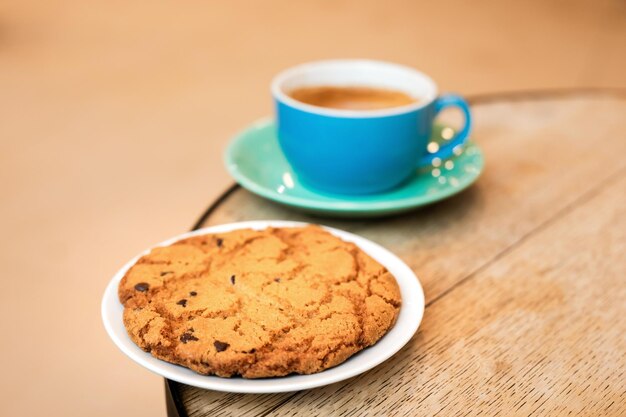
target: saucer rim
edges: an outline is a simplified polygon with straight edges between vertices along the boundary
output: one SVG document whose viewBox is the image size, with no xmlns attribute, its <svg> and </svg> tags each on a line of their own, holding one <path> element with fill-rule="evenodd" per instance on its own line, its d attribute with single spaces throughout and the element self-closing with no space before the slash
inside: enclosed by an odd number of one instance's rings
<svg viewBox="0 0 626 417">
<path fill-rule="evenodd" d="M 470 178 L 456 187 L 431 196 L 420 194 L 412 197 L 383 201 L 368 202 L 364 201 L 334 201 L 334 202 L 315 200 L 278 193 L 274 190 L 264 186 L 248 178 L 239 168 L 233 157 L 235 147 L 244 135 L 275 125 L 274 119 L 270 117 L 264 117 L 252 123 L 235 134 L 229 142 L 225 150 L 223 159 L 226 168 L 231 177 L 244 188 L 253 193 L 277 203 L 303 209 L 331 212 L 358 213 L 401 211 L 426 205 L 443 200 L 463 191 L 476 182 L 484 170 L 484 153 L 478 144 L 472 141 L 468 142 L 478 151 L 480 163 L 476 165 L 477 171 L 471 175 L 467 175 L 462 178 Z M 318 191 L 309 187 L 305 187 L 314 194 L 321 195 Z M 359 197 L 355 195 L 345 195 L 346 198 Z M 388 192 L 381 192 L 376 195 L 383 195 Z M 289 171 L 293 172 L 291 166 Z"/>
</svg>

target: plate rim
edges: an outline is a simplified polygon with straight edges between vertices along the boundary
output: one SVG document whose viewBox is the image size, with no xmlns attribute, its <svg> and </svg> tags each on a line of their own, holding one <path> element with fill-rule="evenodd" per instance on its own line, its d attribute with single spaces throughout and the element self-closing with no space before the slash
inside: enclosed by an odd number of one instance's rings
<svg viewBox="0 0 626 417">
<path fill-rule="evenodd" d="M 411 197 L 393 200 L 369 202 L 341 201 L 322 201 L 283 194 L 279 194 L 251 179 L 240 170 L 234 156 L 235 150 L 244 137 L 262 129 L 275 128 L 275 121 L 270 117 L 264 117 L 254 122 L 234 135 L 229 142 L 224 152 L 223 158 L 226 169 L 235 181 L 248 190 L 260 196 L 280 204 L 304 209 L 346 213 L 361 213 L 399 211 L 423 206 L 443 200 L 464 190 L 476 182 L 484 170 L 484 154 L 477 142 L 469 141 L 473 148 L 477 150 L 479 161 L 476 172 L 469 175 L 463 176 L 468 179 L 456 187 L 440 193 L 433 197 L 420 194 Z"/>
<path fill-rule="evenodd" d="M 261 229 L 269 227 L 301 227 L 313 223 L 279 220 L 254 220 L 216 225 L 180 234 L 148 248 L 123 265 L 113 276 L 107 285 L 101 301 L 101 314 L 105 329 L 113 342 L 127 357 L 148 370 L 161 376 L 191 386 L 218 391 L 236 393 L 273 393 L 298 391 L 328 385 L 354 377 L 374 368 L 392 357 L 410 341 L 417 331 L 423 318 L 425 307 L 424 293 L 420 281 L 412 270 L 395 254 L 378 244 L 364 237 L 339 229 L 323 225 L 319 225 L 334 235 L 356 244 L 367 253 L 377 259 L 383 257 L 388 261 L 384 267 L 403 270 L 400 278 L 396 278 L 402 294 L 402 304 L 396 324 L 375 344 L 360 352 L 380 347 L 375 351 L 385 348 L 380 356 L 359 366 L 350 366 L 350 360 L 358 356 L 360 351 L 341 364 L 315 374 L 258 379 L 233 379 L 201 375 L 182 366 L 169 363 L 153 357 L 150 353 L 145 352 L 131 341 L 124 326 L 113 322 L 116 308 L 120 315 L 124 308 L 117 298 L 117 289 L 119 282 L 127 270 L 142 256 L 155 247 L 168 245 L 185 238 L 210 233 L 218 233 L 246 228 Z M 402 332 L 393 339 L 388 338 L 400 322 L 402 318 Z M 387 339 L 388 346 L 380 344 Z M 243 380 L 243 384 L 236 383 Z"/>
</svg>

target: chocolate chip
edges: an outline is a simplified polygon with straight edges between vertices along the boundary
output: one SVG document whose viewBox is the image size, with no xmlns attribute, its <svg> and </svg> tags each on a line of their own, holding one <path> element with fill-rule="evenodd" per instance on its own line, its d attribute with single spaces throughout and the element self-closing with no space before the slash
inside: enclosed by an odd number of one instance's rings
<svg viewBox="0 0 626 417">
<path fill-rule="evenodd" d="M 188 294 L 190 294 L 190 296 L 197 296 L 197 292 L 196 291 L 192 291 Z"/>
<path fill-rule="evenodd" d="M 176 304 L 183 306 L 181 307 L 186 307 L 187 301 L 186 299 L 183 299 L 179 300 Z"/>
<path fill-rule="evenodd" d="M 195 331 L 193 327 L 191 327 L 187 330 L 190 332 L 194 332 Z"/>
<path fill-rule="evenodd" d="M 164 271 L 160 273 L 160 275 L 161 277 L 168 274 L 173 273 L 173 271 Z"/>
<path fill-rule="evenodd" d="M 278 283 L 281 282 L 281 279 L 277 277 L 278 278 L 274 278 L 274 281 Z"/>
<path fill-rule="evenodd" d="M 227 349 L 230 345 L 227 343 L 226 343 L 219 341 L 215 341 L 214 344 L 215 348 L 217 352 L 221 352 Z"/>
<path fill-rule="evenodd" d="M 223 239 L 219 238 L 217 238 L 216 245 L 217 243 L 217 247 L 222 247 L 223 243 Z"/>
<path fill-rule="evenodd" d="M 180 341 L 184 344 L 185 344 L 190 341 L 198 341 L 199 339 L 190 333 L 186 332 L 187 333 L 183 333 L 180 337 Z"/>
<path fill-rule="evenodd" d="M 236 279 L 235 275 L 232 275 L 230 278 L 231 284 L 233 284 L 234 286 L 235 282 L 235 277 Z"/>
<path fill-rule="evenodd" d="M 143 283 L 139 283 L 134 286 L 135 290 L 142 292 L 148 291 L 149 287 L 149 285 L 148 283 L 142 282 Z"/>
</svg>

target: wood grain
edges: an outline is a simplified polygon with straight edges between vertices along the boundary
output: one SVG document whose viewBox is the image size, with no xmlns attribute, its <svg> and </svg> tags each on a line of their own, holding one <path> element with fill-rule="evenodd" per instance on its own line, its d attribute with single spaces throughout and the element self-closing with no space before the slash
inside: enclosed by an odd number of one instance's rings
<svg viewBox="0 0 626 417">
<path fill-rule="evenodd" d="M 473 106 L 478 126 L 473 137 L 485 150 L 487 169 L 475 187 L 450 200 L 403 216 L 375 221 L 336 221 L 309 218 L 260 199 L 241 189 L 231 194 L 206 221 L 208 225 L 242 220 L 278 218 L 316 221 L 355 232 L 381 243 L 398 254 L 415 270 L 426 290 L 427 310 L 421 330 L 398 355 L 372 371 L 348 381 L 306 392 L 269 395 L 224 394 L 178 385 L 184 403 L 190 416 L 227 415 L 465 415 L 621 415 L 626 408 L 624 323 L 619 320 L 625 313 L 623 279 L 626 271 L 620 259 L 625 251 L 624 205 L 626 164 L 619 156 L 626 152 L 626 98 L 590 95 L 585 97 L 492 103 Z"/>
</svg>

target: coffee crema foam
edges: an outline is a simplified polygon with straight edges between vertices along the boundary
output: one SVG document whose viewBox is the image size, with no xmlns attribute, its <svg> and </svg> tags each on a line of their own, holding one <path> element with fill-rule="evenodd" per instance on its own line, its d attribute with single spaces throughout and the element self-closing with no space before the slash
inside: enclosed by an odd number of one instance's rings
<svg viewBox="0 0 626 417">
<path fill-rule="evenodd" d="M 418 102 L 419 100 L 400 91 L 394 90 L 361 86 L 312 86 L 297 88 L 290 91 L 287 94 L 292 98 L 303 103 L 315 106 L 327 108 L 347 110 L 374 110 L 391 108 L 403 106 Z"/>
</svg>

